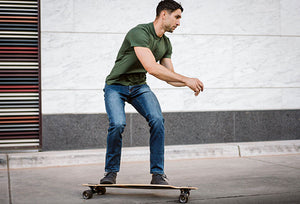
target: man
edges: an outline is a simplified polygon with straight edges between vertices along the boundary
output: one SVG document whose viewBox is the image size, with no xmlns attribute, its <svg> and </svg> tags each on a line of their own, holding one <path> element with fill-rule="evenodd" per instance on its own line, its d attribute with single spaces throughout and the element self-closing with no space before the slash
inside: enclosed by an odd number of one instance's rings
<svg viewBox="0 0 300 204">
<path fill-rule="evenodd" d="M 194 91 L 196 97 L 204 88 L 202 82 L 196 78 L 191 78 L 175 73 L 171 60 L 172 48 L 170 41 L 164 34 L 166 32 L 173 32 L 180 23 L 181 16 L 183 9 L 180 4 L 172 0 L 163 0 L 158 5 L 156 11 L 156 17 L 154 21 L 148 24 L 141 24 L 130 30 L 127 34 L 120 49 L 114 66 L 111 72 L 106 79 L 106 85 L 104 89 L 105 105 L 109 120 L 109 126 L 107 138 L 107 145 L 105 171 L 106 173 L 103 179 L 99 180 L 101 184 L 116 184 L 117 171 L 119 173 L 122 142 L 122 134 L 126 125 L 125 113 L 124 109 L 125 101 L 131 104 L 147 121 L 150 127 L 150 172 L 152 176 L 151 184 L 155 184 L 168 185 L 164 171 L 164 121 L 159 103 L 156 97 L 149 87 L 146 83 L 146 72 L 176 87 L 187 86 Z"/>
</svg>

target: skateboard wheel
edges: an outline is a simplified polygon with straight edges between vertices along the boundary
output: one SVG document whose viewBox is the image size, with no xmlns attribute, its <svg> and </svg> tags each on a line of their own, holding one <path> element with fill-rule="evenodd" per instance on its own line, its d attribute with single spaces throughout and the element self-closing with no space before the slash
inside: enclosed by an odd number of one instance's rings
<svg viewBox="0 0 300 204">
<path fill-rule="evenodd" d="M 106 193 L 106 188 L 104 187 L 98 187 L 95 189 L 98 195 L 102 195 Z"/>
<path fill-rule="evenodd" d="M 84 199 L 89 199 L 93 197 L 93 191 L 91 190 L 87 190 L 82 193 L 84 194 L 82 194 Z"/>
<path fill-rule="evenodd" d="M 188 201 L 188 195 L 186 194 L 180 194 L 179 198 L 179 202 L 182 203 L 187 203 Z"/>
</svg>

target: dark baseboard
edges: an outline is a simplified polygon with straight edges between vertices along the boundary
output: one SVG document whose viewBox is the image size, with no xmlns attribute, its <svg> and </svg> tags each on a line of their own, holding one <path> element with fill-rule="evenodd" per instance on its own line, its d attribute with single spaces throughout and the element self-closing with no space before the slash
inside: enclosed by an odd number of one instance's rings
<svg viewBox="0 0 300 204">
<path fill-rule="evenodd" d="M 285 140 L 291 140 L 300 139 L 300 110 L 269 110 L 267 111 L 225 111 L 203 112 L 180 112 L 164 113 L 166 134 L 165 141 L 165 145 L 203 144 L 210 143 L 245 142 Z M 43 144 L 42 151 L 55 150 L 87 149 L 98 148 L 106 148 L 106 137 L 108 125 L 108 120 L 106 114 L 54 114 L 50 115 L 43 115 Z M 129 147 L 132 146 L 147 146 L 149 139 L 149 128 L 147 122 L 138 113 L 127 113 L 126 118 L 127 125 L 123 137 L 123 146 Z"/>
</svg>

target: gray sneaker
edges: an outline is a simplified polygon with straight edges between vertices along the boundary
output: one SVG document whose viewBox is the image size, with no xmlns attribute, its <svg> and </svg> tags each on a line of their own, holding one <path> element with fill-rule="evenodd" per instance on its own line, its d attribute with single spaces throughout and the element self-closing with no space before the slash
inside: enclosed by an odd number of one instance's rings
<svg viewBox="0 0 300 204">
<path fill-rule="evenodd" d="M 151 184 L 164 185 L 169 185 L 169 183 L 167 181 L 168 179 L 166 175 L 164 174 L 153 174 L 152 177 Z"/>
<path fill-rule="evenodd" d="M 117 174 L 116 172 L 109 172 L 105 173 L 104 179 L 103 177 L 100 181 L 100 184 L 116 184 L 116 180 Z"/>
</svg>

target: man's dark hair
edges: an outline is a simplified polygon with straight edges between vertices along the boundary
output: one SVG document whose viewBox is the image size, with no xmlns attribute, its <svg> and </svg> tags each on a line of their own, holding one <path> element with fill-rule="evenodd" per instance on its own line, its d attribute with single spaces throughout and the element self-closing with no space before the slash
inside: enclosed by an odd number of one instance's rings
<svg viewBox="0 0 300 204">
<path fill-rule="evenodd" d="M 158 5 L 156 9 L 156 16 L 158 17 L 160 15 L 161 11 L 166 10 L 170 13 L 174 12 L 175 10 L 180 9 L 183 13 L 183 8 L 180 3 L 175 2 L 177 1 L 171 0 L 162 0 Z"/>
</svg>

